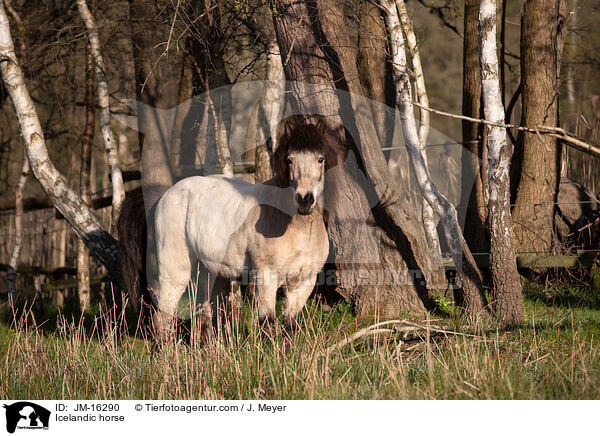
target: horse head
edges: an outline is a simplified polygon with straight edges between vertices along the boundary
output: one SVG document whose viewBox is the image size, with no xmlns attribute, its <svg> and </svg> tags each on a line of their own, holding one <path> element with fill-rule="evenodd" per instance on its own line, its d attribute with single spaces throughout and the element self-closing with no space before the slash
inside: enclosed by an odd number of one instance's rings
<svg viewBox="0 0 600 436">
<path fill-rule="evenodd" d="M 330 144 L 333 138 L 328 132 L 324 121 L 320 119 L 314 124 L 304 119 L 293 118 L 284 121 L 282 132 L 278 147 L 273 156 L 273 166 L 278 186 L 285 188 L 291 188 L 294 204 L 299 214 L 304 215 L 310 215 L 315 209 L 324 192 L 326 172 L 337 164 L 337 155 L 336 148 Z"/>
</svg>

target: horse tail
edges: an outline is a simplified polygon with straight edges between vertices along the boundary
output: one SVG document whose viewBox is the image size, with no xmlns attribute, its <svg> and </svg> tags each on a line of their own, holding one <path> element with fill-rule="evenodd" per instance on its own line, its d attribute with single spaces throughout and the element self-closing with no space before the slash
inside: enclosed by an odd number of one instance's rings
<svg viewBox="0 0 600 436">
<path fill-rule="evenodd" d="M 120 250 L 120 256 L 123 284 L 123 290 L 128 295 L 130 303 L 138 317 L 139 324 L 144 334 L 151 325 L 151 318 L 154 305 L 148 289 L 146 270 L 147 224 L 142 188 L 138 188 L 132 191 L 128 192 L 122 206 L 122 210 L 117 222 L 117 228 Z"/>
</svg>

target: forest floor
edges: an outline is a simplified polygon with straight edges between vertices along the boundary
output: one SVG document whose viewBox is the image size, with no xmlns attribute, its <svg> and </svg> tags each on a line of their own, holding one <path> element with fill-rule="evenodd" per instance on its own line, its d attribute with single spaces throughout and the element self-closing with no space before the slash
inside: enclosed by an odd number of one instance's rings
<svg viewBox="0 0 600 436">
<path fill-rule="evenodd" d="M 397 332 L 385 332 L 359 338 L 328 352 L 328 348 L 375 321 L 353 316 L 349 306 L 342 303 L 328 310 L 312 300 L 304 311 L 299 331 L 291 338 L 278 328 L 272 335 L 258 334 L 252 310 L 245 303 L 237 316 L 228 318 L 216 337 L 200 340 L 191 335 L 156 352 L 149 342 L 113 331 L 98 334 L 91 316 L 74 322 L 70 316 L 47 312 L 47 320 L 37 327 L 30 316 L 16 328 L 0 323 L 0 397 L 18 399 L 393 399 L 600 399 L 600 296 L 581 288 L 529 285 L 525 288 L 526 322 L 503 332 L 491 324 L 473 326 L 462 322 L 451 304 L 441 301 L 439 313 L 424 318 L 404 313 Z"/>
</svg>

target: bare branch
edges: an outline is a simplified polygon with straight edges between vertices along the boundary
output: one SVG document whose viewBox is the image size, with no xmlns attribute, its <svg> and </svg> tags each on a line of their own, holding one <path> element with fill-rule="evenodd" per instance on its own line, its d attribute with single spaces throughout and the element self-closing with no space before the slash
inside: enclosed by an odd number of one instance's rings
<svg viewBox="0 0 600 436">
<path fill-rule="evenodd" d="M 421 107 L 430 112 L 442 116 L 474 122 L 497 127 L 514 129 L 531 133 L 540 134 L 547 134 L 563 141 L 574 148 L 596 157 L 600 157 L 600 145 L 580 138 L 573 134 L 559 127 L 545 126 L 541 125 L 536 128 L 532 128 L 510 124 L 496 122 L 454 114 L 423 106 L 417 102 L 412 101 L 414 105 Z"/>
<path fill-rule="evenodd" d="M 8 12 L 13 18 L 18 26 L 22 26 L 23 25 L 23 21 L 19 14 L 16 11 L 12 6 L 10 2 L 10 0 L 3 0 L 5 7 Z"/>
<path fill-rule="evenodd" d="M 416 0 L 420 3 L 427 8 L 439 18 L 443 25 L 448 28 L 457 35 L 462 38 L 463 36 L 455 25 L 454 25 L 448 20 L 444 11 L 445 7 L 439 7 L 432 5 L 428 4 L 423 0 Z"/>
</svg>

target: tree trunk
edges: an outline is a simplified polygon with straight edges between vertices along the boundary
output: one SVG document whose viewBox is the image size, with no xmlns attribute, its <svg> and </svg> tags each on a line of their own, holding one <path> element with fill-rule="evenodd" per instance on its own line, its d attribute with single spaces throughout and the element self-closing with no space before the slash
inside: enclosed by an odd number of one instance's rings
<svg viewBox="0 0 600 436">
<path fill-rule="evenodd" d="M 188 12 L 192 17 L 196 17 L 193 26 L 204 30 L 201 36 L 197 34 L 190 37 L 190 45 L 196 74 L 195 79 L 198 89 L 202 89 L 208 114 L 208 127 L 206 137 L 199 139 L 206 142 L 206 155 L 205 174 L 215 174 L 217 164 L 222 167 L 224 175 L 233 175 L 233 166 L 228 140 L 231 132 L 232 108 L 231 84 L 226 70 L 224 57 L 226 48 L 222 38 L 223 33 L 222 22 L 223 6 L 217 3 L 213 5 L 203 1 L 196 0 L 189 3 L 190 10 Z"/>
<path fill-rule="evenodd" d="M 489 236 L 486 228 L 487 214 L 487 159 L 483 124 L 467 121 L 462 121 L 462 138 L 465 143 L 462 155 L 463 180 L 462 187 L 462 216 L 464 216 L 464 228 L 470 230 L 465 233 L 465 238 L 472 252 L 489 253 Z M 478 51 L 478 32 L 477 28 L 479 9 L 479 0 L 465 0 L 464 21 L 463 56 L 463 88 L 462 115 L 474 118 L 483 118 L 483 108 L 481 104 L 481 75 Z"/>
<path fill-rule="evenodd" d="M 68 185 L 65 179 L 57 170 L 49 158 L 42 129 L 32 100 L 25 85 L 23 73 L 16 58 L 8 21 L 3 5 L 0 4 L 0 71 L 5 86 L 9 93 L 20 125 L 21 133 L 30 165 L 34 175 L 52 202 L 59 211 L 68 221 L 76 233 L 107 268 L 114 283 L 120 287 L 121 279 L 117 243 L 112 237 L 101 225 L 97 217 L 75 192 Z"/>
<path fill-rule="evenodd" d="M 266 71 L 266 86 L 263 101 L 263 109 L 265 116 L 266 129 L 271 142 L 267 148 L 274 152 L 277 148 L 277 127 L 282 115 L 285 79 L 283 71 L 283 67 L 279 50 L 280 49 L 274 36 L 268 47 Z"/>
<path fill-rule="evenodd" d="M 144 200 L 146 212 L 150 211 L 152 207 L 164 192 L 173 185 L 174 179 L 170 163 L 170 144 L 173 128 L 174 116 L 165 116 L 160 110 L 173 108 L 177 105 L 182 67 L 183 55 L 172 47 L 166 47 L 158 43 L 168 41 L 170 26 L 160 22 L 166 20 L 165 11 L 158 8 L 155 0 L 129 0 L 131 20 L 131 34 L 135 67 L 136 93 L 139 103 L 137 109 L 141 162 L 142 185 L 144 190 Z"/>
<path fill-rule="evenodd" d="M 273 178 L 270 156 L 267 146 L 267 139 L 264 128 L 268 128 L 262 109 L 264 100 L 255 105 L 250 117 L 246 132 L 244 150 L 242 157 L 244 162 L 254 162 L 254 172 L 249 172 L 244 174 L 244 179 L 252 183 L 261 183 Z M 263 114 L 263 119 L 264 123 L 260 121 Z"/>
<path fill-rule="evenodd" d="M 216 153 L 217 162 L 222 168 L 222 174 L 229 177 L 233 177 L 233 164 L 229 147 L 229 134 L 225 119 L 223 117 L 224 112 L 231 111 L 222 104 L 217 106 L 212 95 L 217 95 L 220 97 L 224 90 L 219 90 L 213 94 L 208 82 L 204 76 L 205 72 L 197 68 L 197 73 L 206 92 L 204 96 L 207 107 L 207 111 L 211 118 L 212 124 L 212 130 L 209 129 L 213 141 L 209 140 L 209 144 L 214 141 Z M 207 175 L 207 166 L 205 166 L 205 175 Z M 209 174 L 213 174 L 212 170 Z"/>
<path fill-rule="evenodd" d="M 181 80 L 179 84 L 177 105 L 173 127 L 171 134 L 171 143 L 170 164 L 174 173 L 178 174 L 177 167 L 179 166 L 179 172 L 184 178 L 188 174 L 196 175 L 195 170 L 196 152 L 196 134 L 198 125 L 202 120 L 198 118 L 197 106 L 193 100 L 194 88 L 193 77 L 194 73 L 192 60 L 190 55 L 186 54 L 182 64 Z"/>
<path fill-rule="evenodd" d="M 302 114 L 318 114 L 326 119 L 331 129 L 341 132 L 348 150 L 347 160 L 333 169 L 332 182 L 328 189 L 336 194 L 335 201 L 327 204 L 329 212 L 328 232 L 332 245 L 332 259 L 337 268 L 338 292 L 355 302 L 357 312 L 390 315 L 409 309 L 423 311 L 427 295 L 426 286 L 440 285 L 440 270 L 435 267 L 423 249 L 427 246 L 422 227 L 403 197 L 399 196 L 383 155 L 372 120 L 370 105 L 360 98 L 365 93 L 360 83 L 356 64 L 357 54 L 350 41 L 347 32 L 338 31 L 348 26 L 338 3 L 310 0 L 298 2 L 287 1 L 272 1 L 275 28 L 287 81 L 291 81 L 288 91 L 294 112 Z M 378 284 L 372 275 L 378 273 L 378 267 L 382 273 L 392 273 L 405 276 L 402 282 Z M 336 88 L 350 93 L 335 92 Z M 424 276 L 415 280 L 420 273 Z"/>
<path fill-rule="evenodd" d="M 521 52 L 522 118 L 521 125 L 535 129 L 538 125 L 557 126 L 558 93 L 557 56 L 558 4 L 555 0 L 525 0 L 521 26 Z M 553 243 L 554 205 L 557 185 L 557 140 L 551 136 L 524 132 L 518 144 L 522 158 L 520 176 L 513 213 L 514 231 L 516 239 L 516 248 L 518 252 L 550 253 Z"/>
<path fill-rule="evenodd" d="M 429 102 L 426 90 L 424 77 L 415 33 L 414 32 L 412 22 L 408 14 L 404 0 L 397 0 L 396 5 L 397 13 L 399 14 L 400 22 L 405 38 L 413 69 L 416 93 L 418 102 L 422 105 L 419 112 L 420 118 L 420 122 L 418 130 L 418 144 L 420 155 L 423 159 L 424 163 L 427 169 L 427 154 L 426 147 L 430 124 L 429 117 L 429 112 L 425 109 L 429 107 Z M 437 232 L 433 209 L 426 198 L 423 198 L 422 205 L 422 218 L 429 247 L 432 252 L 441 254 L 439 239 Z M 410 107 L 406 109 L 413 113 L 412 102 L 410 102 Z M 406 76 L 409 86 L 410 82 L 408 76 Z"/>
<path fill-rule="evenodd" d="M 377 5 L 368 1 L 360 1 L 359 10 L 360 21 L 358 55 L 358 68 L 360 80 L 365 91 L 365 95 L 373 101 L 371 105 L 373 120 L 380 144 L 388 145 L 392 143 L 394 112 L 388 108 L 393 105 L 394 93 L 388 61 L 388 44 L 385 24 L 381 12 Z M 388 158 L 390 151 L 386 151 Z"/>
<path fill-rule="evenodd" d="M 415 119 L 412 101 L 412 94 L 406 57 L 404 40 L 400 27 L 403 1 L 381 0 L 382 5 L 386 11 L 386 21 L 389 30 L 392 55 L 392 65 L 396 87 L 396 103 L 399 109 L 404 138 L 411 164 L 424 199 L 433 213 L 434 209 L 442 220 L 453 259 L 462 280 L 462 290 L 457 298 L 460 304 L 468 310 L 470 316 L 477 317 L 484 315 L 486 303 L 481 279 L 478 269 L 462 235 L 455 208 L 439 191 L 431 181 L 424 156 L 425 151 L 420 138 Z M 404 27 L 410 32 L 413 27 L 407 28 L 406 23 Z M 405 8 L 404 19 L 408 19 Z M 415 51 L 417 44 L 411 44 Z"/>
<path fill-rule="evenodd" d="M 86 80 L 85 97 L 86 117 L 84 133 L 82 137 L 81 154 L 80 185 L 80 194 L 83 201 L 89 205 L 91 200 L 90 191 L 90 173 L 92 153 L 92 143 L 94 135 L 95 123 L 94 78 L 93 80 L 94 69 L 93 58 L 88 45 L 86 48 L 86 55 L 87 59 L 86 68 Z M 82 313 L 88 312 L 90 305 L 90 267 L 89 252 L 82 240 L 77 239 L 77 283 L 80 309 Z"/>
<path fill-rule="evenodd" d="M 491 236 L 490 251 L 490 264 L 492 283 L 492 306 L 500 322 L 505 325 L 515 324 L 523 321 L 523 308 L 522 291 L 516 263 L 510 205 L 509 167 L 512 152 L 507 140 L 506 129 L 486 124 L 487 134 L 488 156 L 489 211 L 489 227 Z M 480 61 L 482 77 L 482 91 L 485 120 L 500 124 L 504 122 L 504 111 L 501 101 L 496 36 L 496 21 L 497 16 L 495 0 L 482 0 L 480 4 L 479 21 Z"/>
<path fill-rule="evenodd" d="M 9 261 L 7 275 L 7 281 L 8 301 L 7 316 L 14 320 L 15 314 L 16 292 L 16 270 L 21 247 L 23 229 L 22 225 L 23 209 L 23 193 L 27 180 L 30 169 L 29 164 L 25 150 L 23 150 L 23 162 L 22 167 L 16 187 L 15 194 L 15 239 L 13 249 Z"/>
<path fill-rule="evenodd" d="M 100 111 L 100 126 L 105 150 L 107 154 L 112 184 L 112 228 L 116 228 L 116 223 L 120 213 L 122 203 L 125 197 L 125 193 L 120 161 L 115 137 L 111 127 L 111 121 L 110 106 L 107 80 L 105 75 L 105 71 L 104 61 L 101 53 L 99 37 L 94 19 L 87 5 L 86 0 L 76 0 L 77 6 L 81 17 L 85 24 L 87 29 L 90 48 L 90 52 L 93 58 L 98 97 L 98 103 Z"/>
<path fill-rule="evenodd" d="M 258 183 L 262 183 L 272 178 L 271 156 L 277 147 L 277 128 L 282 116 L 285 87 L 285 79 L 278 45 L 274 35 L 272 41 L 268 44 L 267 53 L 263 99 L 255 107 L 251 114 L 246 135 L 244 160 L 254 160 L 255 168 L 252 180 Z"/>
</svg>

